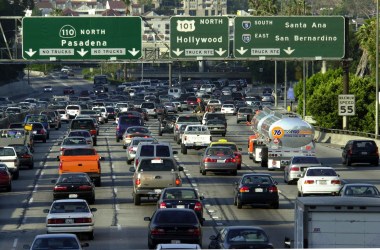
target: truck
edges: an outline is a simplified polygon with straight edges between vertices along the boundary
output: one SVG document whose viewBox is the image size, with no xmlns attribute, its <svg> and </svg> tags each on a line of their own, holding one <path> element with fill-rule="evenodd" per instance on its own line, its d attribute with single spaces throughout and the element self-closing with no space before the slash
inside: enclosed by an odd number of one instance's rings
<svg viewBox="0 0 380 250">
<path fill-rule="evenodd" d="M 201 149 L 206 148 L 210 145 L 211 141 L 211 134 L 209 130 L 206 125 L 187 125 L 187 126 L 182 136 L 181 141 L 181 153 L 183 154 L 187 154 L 187 150 L 190 149 L 194 149 L 198 150 Z"/>
<path fill-rule="evenodd" d="M 289 164 L 290 158 L 293 156 L 315 156 L 315 147 L 314 136 L 315 132 L 313 126 L 305 121 L 296 114 L 288 111 L 282 108 L 270 107 L 264 107 L 263 110 L 257 112 L 253 117 L 250 124 L 256 138 L 251 138 L 250 143 L 252 143 L 252 158 L 255 163 L 261 162 L 261 167 L 265 167 L 269 170 L 282 169 Z"/>
<path fill-rule="evenodd" d="M 30 131 L 28 131 L 24 129 L 0 129 L 0 146 L 17 145 L 23 145 L 28 146 L 31 152 L 34 152 L 34 143 L 33 136 Z"/>
<path fill-rule="evenodd" d="M 97 153 L 95 149 L 91 148 L 69 148 L 63 150 L 61 155 L 56 157 L 59 162 L 60 160 L 59 167 L 59 174 L 70 172 L 80 172 L 87 173 L 96 186 L 101 186 L 101 166 L 100 161 L 104 159 Z"/>
<path fill-rule="evenodd" d="M 306 248 L 339 248 L 343 249 L 352 248 L 380 248 L 380 234 L 378 227 L 380 220 L 380 199 L 371 197 L 366 197 L 328 196 L 326 197 L 298 197 L 295 202 L 294 217 L 294 235 L 290 237 L 286 236 L 284 242 L 284 247 L 301 249 Z"/>
<path fill-rule="evenodd" d="M 182 135 L 183 131 L 181 131 L 181 127 L 184 128 L 186 127 L 183 125 L 197 125 L 201 124 L 199 117 L 196 115 L 179 115 L 176 119 L 174 125 L 174 135 L 173 139 L 179 144 L 181 143 L 181 133 Z"/>
</svg>

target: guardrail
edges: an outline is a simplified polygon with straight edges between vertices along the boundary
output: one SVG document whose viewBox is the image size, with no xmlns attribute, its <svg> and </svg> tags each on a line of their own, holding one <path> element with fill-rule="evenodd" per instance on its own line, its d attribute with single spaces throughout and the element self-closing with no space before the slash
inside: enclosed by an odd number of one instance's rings
<svg viewBox="0 0 380 250">
<path fill-rule="evenodd" d="M 329 129 L 316 126 L 315 125 L 315 130 L 322 132 L 334 134 L 349 135 L 363 137 L 372 138 L 376 139 L 380 139 L 379 135 L 377 138 L 376 137 L 376 135 L 372 133 L 363 132 L 359 131 L 344 130 L 336 129 Z"/>
</svg>

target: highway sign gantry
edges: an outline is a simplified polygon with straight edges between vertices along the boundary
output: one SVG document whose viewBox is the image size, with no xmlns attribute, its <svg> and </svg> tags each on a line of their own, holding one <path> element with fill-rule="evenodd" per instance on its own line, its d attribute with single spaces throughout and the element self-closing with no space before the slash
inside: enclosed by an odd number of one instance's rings
<svg viewBox="0 0 380 250">
<path fill-rule="evenodd" d="M 215 16 L 199 17 L 188 16 L 186 17 L 171 17 L 170 22 L 170 57 L 173 58 L 183 59 L 188 58 L 225 58 L 229 56 L 229 21 L 228 17 Z"/>
<path fill-rule="evenodd" d="M 234 46 L 233 53 L 235 58 L 256 58 L 264 60 L 273 58 L 298 59 L 307 58 L 315 60 L 336 59 L 336 60 L 344 58 L 345 54 L 345 18 L 341 16 L 302 16 L 282 17 L 278 16 L 258 17 L 247 17 L 236 17 L 234 21 Z"/>
<path fill-rule="evenodd" d="M 140 17 L 25 17 L 23 20 L 23 58 L 27 60 L 37 60 L 41 59 L 54 60 L 78 60 L 99 59 L 108 60 L 131 59 L 138 59 L 142 57 L 142 21 Z"/>
</svg>

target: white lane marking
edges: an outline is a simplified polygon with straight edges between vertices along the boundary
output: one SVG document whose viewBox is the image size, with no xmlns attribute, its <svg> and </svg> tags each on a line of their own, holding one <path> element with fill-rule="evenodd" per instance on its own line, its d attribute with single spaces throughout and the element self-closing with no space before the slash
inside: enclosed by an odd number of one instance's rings
<svg viewBox="0 0 380 250">
<path fill-rule="evenodd" d="M 117 193 L 118 191 L 118 190 L 115 186 L 114 188 L 114 193 Z"/>
<path fill-rule="evenodd" d="M 26 224 L 27 218 L 26 216 L 25 216 L 22 221 L 22 224 Z"/>
<path fill-rule="evenodd" d="M 217 226 L 223 226 L 223 223 L 218 222 L 217 224 L 216 222 Z"/>
<path fill-rule="evenodd" d="M 185 173 L 186 176 L 191 176 L 191 174 L 189 173 Z"/>
<path fill-rule="evenodd" d="M 111 168 L 114 169 L 114 165 L 112 164 L 111 163 Z"/>
<path fill-rule="evenodd" d="M 44 175 L 44 171 L 41 171 L 41 176 Z"/>
<path fill-rule="evenodd" d="M 213 219 L 218 219 L 220 217 L 216 216 L 212 216 Z"/>
<path fill-rule="evenodd" d="M 119 204 L 116 204 L 115 206 L 115 210 L 118 211 L 120 210 Z"/>
<path fill-rule="evenodd" d="M 122 228 L 120 224 L 117 224 L 117 228 L 120 232 L 122 229 Z"/>
<path fill-rule="evenodd" d="M 203 205 L 206 207 L 210 207 L 212 205 L 208 204 Z"/>
<path fill-rule="evenodd" d="M 194 186 L 198 186 L 196 185 L 198 184 L 193 182 L 192 185 Z"/>
<path fill-rule="evenodd" d="M 18 238 L 14 239 L 14 241 L 12 247 L 15 248 L 17 247 L 18 242 Z"/>
<path fill-rule="evenodd" d="M 216 211 L 214 210 L 208 210 L 209 213 L 214 213 Z"/>
<path fill-rule="evenodd" d="M 116 176 L 114 175 L 112 175 L 112 179 L 115 180 L 116 178 Z"/>
<path fill-rule="evenodd" d="M 30 205 L 33 201 L 33 197 L 29 200 L 29 203 Z"/>
<path fill-rule="evenodd" d="M 37 192 L 38 186 L 38 184 L 36 184 L 34 188 L 33 193 Z"/>
<path fill-rule="evenodd" d="M 187 172 L 190 170 L 185 169 L 182 171 Z"/>
</svg>

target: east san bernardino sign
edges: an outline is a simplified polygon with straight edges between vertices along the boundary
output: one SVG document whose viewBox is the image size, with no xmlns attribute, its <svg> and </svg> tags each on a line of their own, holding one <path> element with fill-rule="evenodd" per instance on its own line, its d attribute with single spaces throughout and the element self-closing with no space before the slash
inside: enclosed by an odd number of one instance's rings
<svg viewBox="0 0 380 250">
<path fill-rule="evenodd" d="M 290 59 L 309 58 L 314 60 L 335 59 L 340 59 L 345 57 L 345 19 L 341 16 L 293 16 L 289 17 L 281 16 L 259 17 L 235 17 L 234 32 L 234 48 L 233 53 L 236 58 L 281 58 Z"/>
<path fill-rule="evenodd" d="M 23 58 L 28 60 L 49 59 L 47 60 L 70 59 L 78 60 L 93 59 L 115 60 L 122 59 L 138 59 L 142 57 L 142 22 L 140 17 L 25 17 L 23 20 Z"/>
</svg>

